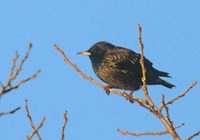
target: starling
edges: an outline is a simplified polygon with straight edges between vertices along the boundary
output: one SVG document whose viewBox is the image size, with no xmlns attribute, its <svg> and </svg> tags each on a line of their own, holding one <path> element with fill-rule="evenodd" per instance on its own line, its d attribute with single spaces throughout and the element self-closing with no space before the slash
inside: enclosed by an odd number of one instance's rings
<svg viewBox="0 0 200 140">
<path fill-rule="evenodd" d="M 79 52 L 78 54 L 81 54 L 88 55 L 92 63 L 93 69 L 96 75 L 103 81 L 109 85 L 105 87 L 106 92 L 109 93 L 109 88 L 116 88 L 126 90 L 135 91 L 139 89 L 143 85 L 141 80 L 142 76 L 142 71 L 140 61 L 140 54 L 137 53 L 129 49 L 117 46 L 114 45 L 108 42 L 100 41 L 102 42 L 98 42 L 91 47 L 88 51 Z M 170 77 L 169 73 L 161 71 L 158 70 L 154 68 L 152 63 L 147 59 L 144 56 L 144 63 L 146 70 L 146 81 L 147 85 L 162 85 L 168 88 L 171 88 L 176 86 L 174 85 L 169 83 L 164 80 L 163 80 L 159 77 Z"/>
</svg>

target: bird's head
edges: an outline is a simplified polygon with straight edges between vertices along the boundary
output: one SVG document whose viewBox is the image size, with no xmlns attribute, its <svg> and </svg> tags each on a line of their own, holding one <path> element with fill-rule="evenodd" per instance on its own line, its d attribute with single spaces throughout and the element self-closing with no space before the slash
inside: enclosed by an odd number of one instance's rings
<svg viewBox="0 0 200 140">
<path fill-rule="evenodd" d="M 93 45 L 88 51 L 79 52 L 78 54 L 81 54 L 89 56 L 90 59 L 92 63 L 94 69 L 95 67 L 95 70 L 102 61 L 105 55 L 110 52 L 113 48 L 114 48 L 116 47 L 112 44 L 107 42 L 101 41 L 102 42 L 98 42 Z"/>
<path fill-rule="evenodd" d="M 93 57 L 101 59 L 100 58 L 102 57 L 111 50 L 115 47 L 115 46 L 110 43 L 102 41 L 100 42 L 98 42 L 93 45 L 88 51 L 79 52 L 78 54 L 81 54 L 86 55 L 90 57 L 92 59 Z"/>
</svg>

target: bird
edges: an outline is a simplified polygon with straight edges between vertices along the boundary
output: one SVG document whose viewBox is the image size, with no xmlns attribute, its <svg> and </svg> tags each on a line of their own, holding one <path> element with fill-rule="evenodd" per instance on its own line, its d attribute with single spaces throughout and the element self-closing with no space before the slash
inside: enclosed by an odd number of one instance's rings
<svg viewBox="0 0 200 140">
<path fill-rule="evenodd" d="M 130 49 L 114 45 L 114 44 L 104 41 L 102 41 L 95 43 L 89 50 L 80 52 L 78 54 L 88 55 L 91 61 L 94 72 L 98 78 L 99 77 L 103 82 L 109 84 L 104 88 L 107 94 L 111 93 L 109 89 L 113 88 L 131 91 L 132 93 L 135 91 L 139 90 L 142 86 L 143 85 L 142 80 L 142 70 L 140 62 L 141 55 L 135 52 Z M 169 77 L 170 79 L 169 73 L 158 70 L 157 69 L 153 67 L 153 63 L 148 60 L 148 59 L 144 57 L 144 64 L 146 71 L 146 84 L 149 85 L 161 85 L 168 88 L 172 88 L 176 86 L 160 78 L 161 77 Z"/>
</svg>

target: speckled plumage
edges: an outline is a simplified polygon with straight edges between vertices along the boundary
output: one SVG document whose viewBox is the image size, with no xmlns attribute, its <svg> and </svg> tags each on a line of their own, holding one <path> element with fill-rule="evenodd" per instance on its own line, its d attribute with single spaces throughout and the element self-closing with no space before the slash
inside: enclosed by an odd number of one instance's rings
<svg viewBox="0 0 200 140">
<path fill-rule="evenodd" d="M 110 43 L 106 42 L 99 42 L 95 44 L 86 52 L 87 52 L 90 58 L 95 74 L 102 80 L 106 83 L 107 83 L 110 88 L 117 88 L 121 89 L 134 91 L 139 89 L 140 88 L 142 84 L 141 77 L 142 77 L 140 61 L 140 55 L 135 52 L 131 50 L 126 48 L 118 47 Z M 154 68 L 153 68 L 152 64 L 148 59 L 144 58 L 146 70 L 146 79 L 147 85 L 162 85 L 166 87 L 171 88 L 175 86 L 159 78 L 162 77 L 170 77 L 168 73 L 160 71 Z"/>
</svg>

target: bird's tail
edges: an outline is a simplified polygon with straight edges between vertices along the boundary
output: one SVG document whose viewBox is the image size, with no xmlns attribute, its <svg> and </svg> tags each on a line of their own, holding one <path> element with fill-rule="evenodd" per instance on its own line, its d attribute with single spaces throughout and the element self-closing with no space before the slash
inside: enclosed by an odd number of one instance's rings
<svg viewBox="0 0 200 140">
<path fill-rule="evenodd" d="M 169 77 L 169 73 L 161 71 L 158 70 L 154 68 L 154 74 L 155 72 L 157 76 L 166 77 L 172 78 L 171 77 L 170 75 Z"/>
<path fill-rule="evenodd" d="M 176 86 L 166 81 L 159 78 L 158 77 L 158 81 L 157 82 L 161 85 L 166 86 L 164 87 L 171 88 L 176 87 Z"/>
</svg>

